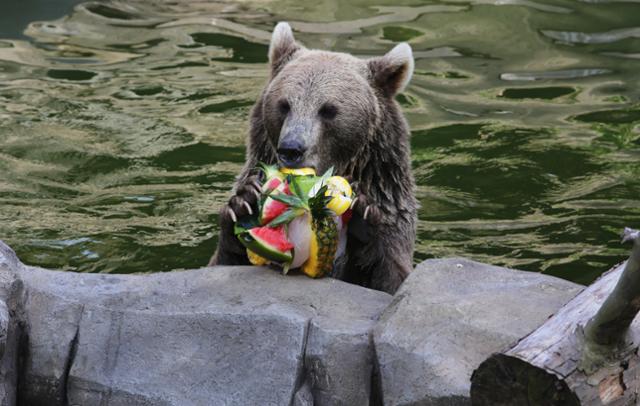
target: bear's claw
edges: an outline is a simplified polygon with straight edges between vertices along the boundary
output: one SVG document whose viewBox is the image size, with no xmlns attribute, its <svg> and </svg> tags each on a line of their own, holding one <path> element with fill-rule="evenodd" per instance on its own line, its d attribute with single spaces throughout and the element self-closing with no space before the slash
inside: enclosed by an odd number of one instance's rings
<svg viewBox="0 0 640 406">
<path fill-rule="evenodd" d="M 359 197 L 357 195 L 352 201 L 352 202 L 350 206 L 351 209 L 353 210 L 358 201 Z"/>
<path fill-rule="evenodd" d="M 253 215 L 253 211 L 249 204 L 245 201 L 244 200 L 243 204 L 245 207 L 249 215 Z"/>
<path fill-rule="evenodd" d="M 229 207 L 226 208 L 228 214 L 231 218 L 234 223 L 237 222 L 237 217 L 234 211 Z"/>
<path fill-rule="evenodd" d="M 372 225 L 379 224 L 382 218 L 382 214 L 378 206 L 374 204 L 368 204 L 368 200 L 366 196 L 359 194 L 353 201 L 351 207 L 354 212 L 362 216 L 363 220 Z"/>
<path fill-rule="evenodd" d="M 257 207 L 257 204 L 261 196 L 260 188 L 260 184 L 257 179 L 257 176 L 253 176 L 246 179 L 244 183 L 236 189 L 235 195 L 231 197 L 227 205 L 226 210 L 223 210 L 223 215 L 227 215 L 234 223 L 238 221 L 238 218 L 248 215 L 253 215 Z"/>
</svg>

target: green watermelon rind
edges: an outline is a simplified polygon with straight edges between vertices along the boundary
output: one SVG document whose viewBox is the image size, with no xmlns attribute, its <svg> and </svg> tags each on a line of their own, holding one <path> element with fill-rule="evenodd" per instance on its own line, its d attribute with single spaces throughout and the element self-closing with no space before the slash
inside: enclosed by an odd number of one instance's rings
<svg viewBox="0 0 640 406">
<path fill-rule="evenodd" d="M 247 248 L 264 258 L 271 261 L 283 263 L 290 263 L 293 259 L 293 250 L 289 250 L 285 252 L 280 251 L 274 248 L 268 248 L 271 246 L 265 241 L 251 234 L 251 230 L 247 230 L 246 232 L 242 233 L 238 236 L 240 242 Z"/>
</svg>

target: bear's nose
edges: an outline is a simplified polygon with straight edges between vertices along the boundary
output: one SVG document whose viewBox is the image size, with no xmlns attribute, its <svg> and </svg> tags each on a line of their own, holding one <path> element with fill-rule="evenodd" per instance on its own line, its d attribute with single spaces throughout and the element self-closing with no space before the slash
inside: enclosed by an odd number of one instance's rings
<svg viewBox="0 0 640 406">
<path fill-rule="evenodd" d="M 306 150 L 303 145 L 300 141 L 293 139 L 295 140 L 283 140 L 283 142 L 279 143 L 277 150 L 278 157 L 282 164 L 287 167 L 294 167 L 302 162 L 303 157 Z"/>
</svg>

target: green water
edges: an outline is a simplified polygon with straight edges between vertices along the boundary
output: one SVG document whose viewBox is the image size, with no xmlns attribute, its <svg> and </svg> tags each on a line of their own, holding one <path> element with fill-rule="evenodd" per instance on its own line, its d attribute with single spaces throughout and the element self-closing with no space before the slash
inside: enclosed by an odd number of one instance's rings
<svg viewBox="0 0 640 406">
<path fill-rule="evenodd" d="M 413 163 L 421 206 L 415 262 L 432 257 L 465 256 L 482 261 L 550 274 L 585 283 L 624 258 L 628 249 L 618 243 L 623 226 L 640 227 L 640 1 L 535 1 L 531 0 L 418 2 L 254 1 L 242 2 L 134 1 L 87 3 L 72 8 L 74 1 L 59 1 L 61 12 L 34 13 L 25 28 L 16 17 L 0 39 L 0 237 L 14 247 L 25 263 L 80 272 L 147 272 L 203 266 L 216 245 L 217 212 L 228 196 L 233 179 L 243 163 L 247 115 L 267 77 L 266 55 L 269 32 L 277 21 L 290 20 L 298 39 L 308 46 L 352 53 L 363 57 L 382 54 L 398 41 L 409 41 L 416 55 L 416 72 L 410 87 L 399 98 L 412 127 Z"/>
</svg>

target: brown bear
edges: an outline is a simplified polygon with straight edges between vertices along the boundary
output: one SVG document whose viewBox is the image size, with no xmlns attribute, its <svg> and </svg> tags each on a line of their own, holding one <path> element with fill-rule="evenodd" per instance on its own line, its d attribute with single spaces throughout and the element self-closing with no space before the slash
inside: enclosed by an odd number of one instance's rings
<svg viewBox="0 0 640 406">
<path fill-rule="evenodd" d="M 403 42 L 383 56 L 364 60 L 348 54 L 307 49 L 295 41 L 291 28 L 287 23 L 279 23 L 273 32 L 269 50 L 270 78 L 252 111 L 245 166 L 236 181 L 233 195 L 220 214 L 220 233 L 218 247 L 209 265 L 240 265 L 249 263 L 245 249 L 234 236 L 233 225 L 237 218 L 255 212 L 260 188 L 255 168 L 261 162 L 289 167 L 313 167 L 319 174 L 333 166 L 336 174 L 346 177 L 354 183 L 357 195 L 349 228 L 346 254 L 333 272 L 332 277 L 393 294 L 411 270 L 416 228 L 417 203 L 410 159 L 410 135 L 407 124 L 394 97 L 408 84 L 413 72 L 413 58 L 410 46 Z"/>
</svg>

